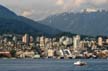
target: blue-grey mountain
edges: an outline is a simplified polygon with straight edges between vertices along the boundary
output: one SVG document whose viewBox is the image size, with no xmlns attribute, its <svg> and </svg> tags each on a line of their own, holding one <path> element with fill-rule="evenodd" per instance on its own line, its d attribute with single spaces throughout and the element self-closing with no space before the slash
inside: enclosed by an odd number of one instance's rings
<svg viewBox="0 0 108 71">
<path fill-rule="evenodd" d="M 0 5 L 0 34 L 7 33 L 22 34 L 26 33 L 30 34 L 34 34 L 32 35 L 37 34 L 55 34 L 61 32 L 58 30 L 45 25 L 39 23 L 24 17 L 16 15 L 15 13 L 8 9 L 3 6 Z"/>
<path fill-rule="evenodd" d="M 51 27 L 59 29 L 63 31 L 74 33 L 78 34 L 91 35 L 95 35 L 93 36 L 98 35 L 108 35 L 108 12 L 103 10 L 103 11 L 92 12 L 88 12 L 74 13 L 64 13 L 56 15 L 50 16 L 47 18 L 41 21 L 41 23 L 45 24 L 46 25 L 51 26 Z"/>
</svg>

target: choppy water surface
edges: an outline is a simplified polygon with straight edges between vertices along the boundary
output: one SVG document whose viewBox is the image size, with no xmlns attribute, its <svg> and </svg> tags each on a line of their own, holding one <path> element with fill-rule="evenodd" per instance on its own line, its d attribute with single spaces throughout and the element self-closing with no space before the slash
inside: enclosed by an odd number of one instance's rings
<svg viewBox="0 0 108 71">
<path fill-rule="evenodd" d="M 106 59 L 95 59 L 97 60 L 93 59 L 92 59 L 85 60 L 87 59 L 81 60 L 87 62 L 87 65 L 85 66 L 76 66 L 72 64 L 76 61 L 78 61 L 73 59 L 69 60 L 60 60 L 46 59 L 0 59 L 0 71 L 108 71 L 108 60 Z"/>
</svg>

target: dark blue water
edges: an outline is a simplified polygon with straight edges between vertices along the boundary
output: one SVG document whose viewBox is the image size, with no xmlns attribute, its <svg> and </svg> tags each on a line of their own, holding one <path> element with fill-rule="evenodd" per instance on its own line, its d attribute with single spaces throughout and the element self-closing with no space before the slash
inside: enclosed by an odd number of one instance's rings
<svg viewBox="0 0 108 71">
<path fill-rule="evenodd" d="M 85 66 L 77 66 L 73 65 L 74 62 L 78 60 L 72 60 L 74 59 L 70 60 L 60 60 L 46 59 L 37 59 L 39 60 L 35 59 L 13 59 L 15 60 L 11 59 L 0 59 L 0 71 L 108 71 L 108 60 L 106 59 L 98 59 L 94 60 L 96 59 L 92 59 L 86 60 L 87 59 L 81 60 L 87 62 L 87 65 Z"/>
</svg>

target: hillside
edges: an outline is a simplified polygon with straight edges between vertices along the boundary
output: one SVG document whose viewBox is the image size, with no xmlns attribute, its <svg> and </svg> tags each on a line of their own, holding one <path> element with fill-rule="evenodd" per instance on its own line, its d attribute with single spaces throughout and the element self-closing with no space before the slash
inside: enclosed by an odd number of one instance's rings
<svg viewBox="0 0 108 71">
<path fill-rule="evenodd" d="M 108 35 L 108 12 L 103 10 L 104 11 L 91 12 L 87 13 L 89 12 L 75 13 L 64 13 L 56 15 L 50 16 L 47 18 L 41 21 L 40 22 L 51 27 L 59 29 L 63 31 L 68 32 L 79 34 L 90 35 L 95 35 L 93 36 L 98 35 Z"/>
<path fill-rule="evenodd" d="M 52 34 L 56 34 L 60 32 L 59 30 L 55 29 L 45 25 L 41 24 L 37 22 L 21 16 L 18 16 L 13 12 L 3 6 L 0 5 L 0 34 L 7 33 L 9 33 L 22 34 L 26 33 L 34 35 L 42 34 L 46 34 L 46 35 L 50 34 L 54 35 Z"/>
</svg>

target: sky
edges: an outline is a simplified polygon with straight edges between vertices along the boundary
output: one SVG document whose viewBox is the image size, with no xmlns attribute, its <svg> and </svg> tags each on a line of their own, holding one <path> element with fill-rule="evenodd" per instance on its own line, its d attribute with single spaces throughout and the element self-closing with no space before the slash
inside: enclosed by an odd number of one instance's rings
<svg viewBox="0 0 108 71">
<path fill-rule="evenodd" d="M 24 16 L 32 19 L 37 20 L 43 19 L 50 15 L 61 13 L 66 12 L 79 12 L 84 9 L 89 8 L 89 10 L 96 9 L 96 10 L 99 9 L 103 9 L 108 10 L 108 0 L 0 0 L 0 4 L 3 5 L 13 11 L 18 15 Z"/>
</svg>

